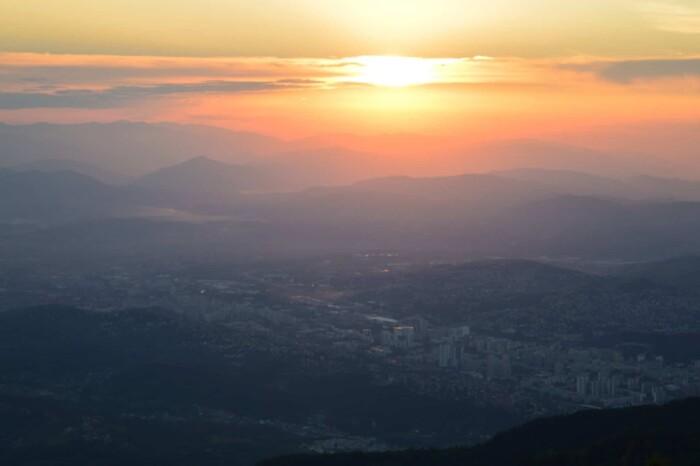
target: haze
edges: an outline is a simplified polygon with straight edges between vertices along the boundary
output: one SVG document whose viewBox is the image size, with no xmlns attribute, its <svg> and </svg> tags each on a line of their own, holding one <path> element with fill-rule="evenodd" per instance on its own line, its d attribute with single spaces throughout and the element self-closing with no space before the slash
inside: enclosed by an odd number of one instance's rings
<svg viewBox="0 0 700 466">
<path fill-rule="evenodd" d="M 700 462 L 700 58 L 700 0 L 0 0 L 0 464 L 4 466 L 72 465 L 77 466 L 697 466 Z"/>
</svg>

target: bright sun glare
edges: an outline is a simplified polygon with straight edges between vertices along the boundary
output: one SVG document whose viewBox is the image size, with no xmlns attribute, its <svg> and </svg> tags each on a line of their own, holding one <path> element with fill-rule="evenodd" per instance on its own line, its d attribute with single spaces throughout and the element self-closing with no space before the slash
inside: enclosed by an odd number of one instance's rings
<svg viewBox="0 0 700 466">
<path fill-rule="evenodd" d="M 396 87 L 401 87 L 424 84 L 435 81 L 436 77 L 435 63 L 430 60 L 410 57 L 392 56 L 367 56 L 356 59 L 359 64 L 358 74 L 356 81 L 379 86 Z"/>
</svg>

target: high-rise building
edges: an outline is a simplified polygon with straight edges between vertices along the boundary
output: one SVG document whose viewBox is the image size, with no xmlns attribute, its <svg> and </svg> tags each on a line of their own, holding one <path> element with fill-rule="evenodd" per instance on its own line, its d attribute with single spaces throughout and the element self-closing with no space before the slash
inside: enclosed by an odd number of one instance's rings
<svg viewBox="0 0 700 466">
<path fill-rule="evenodd" d="M 584 397 L 588 394 L 589 376 L 587 375 L 579 375 L 576 380 L 576 392 L 578 396 Z"/>
<path fill-rule="evenodd" d="M 460 356 L 459 346 L 452 342 L 448 341 L 441 344 L 438 349 L 438 363 L 439 367 L 445 368 L 450 367 L 455 367 L 459 365 L 459 354 Z"/>
<path fill-rule="evenodd" d="M 411 326 L 397 326 L 388 330 L 384 330 L 381 335 L 382 345 L 398 348 L 406 349 L 412 346 L 415 340 L 415 329 Z"/>
<path fill-rule="evenodd" d="M 500 356 L 492 354 L 488 356 L 487 367 L 487 374 L 488 378 L 493 379 L 503 379 L 511 377 L 511 370 L 510 357 L 506 355 Z"/>
</svg>

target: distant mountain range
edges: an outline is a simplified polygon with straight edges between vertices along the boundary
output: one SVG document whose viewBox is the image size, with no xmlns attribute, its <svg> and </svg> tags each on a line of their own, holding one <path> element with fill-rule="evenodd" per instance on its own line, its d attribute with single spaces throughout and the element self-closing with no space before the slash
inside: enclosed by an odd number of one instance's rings
<svg viewBox="0 0 700 466">
<path fill-rule="evenodd" d="M 131 176 L 138 176 L 200 156 L 210 157 L 234 163 L 254 162 L 258 155 L 285 151 L 286 143 L 275 139 L 251 133 L 233 132 L 228 130 L 204 126 L 157 123 L 124 122 L 67 125 L 41 124 L 25 125 L 12 125 L 0 124 L 0 164 L 7 166 L 30 163 L 38 160 L 55 159 L 66 159 L 98 166 L 106 170 Z"/>
<path fill-rule="evenodd" d="M 320 137 L 286 141 L 258 134 L 205 126 L 167 123 L 122 122 L 109 123 L 8 125 L 0 123 L 0 167 L 7 167 L 49 160 L 68 160 L 92 165 L 108 172 L 132 177 L 138 176 L 200 156 L 234 164 L 259 165 L 272 174 L 282 190 L 322 185 L 347 184 L 368 178 L 394 176 L 426 177 L 532 168 L 577 172 L 617 177 L 651 174 L 667 177 L 699 176 L 700 169 L 686 160 L 682 163 L 667 158 L 618 152 L 613 153 L 549 141 L 525 139 L 506 140 L 462 146 L 446 143 L 439 138 L 407 135 Z"/>
<path fill-rule="evenodd" d="M 51 173 L 68 171 L 93 178 L 103 183 L 115 185 L 123 184 L 129 181 L 130 177 L 121 173 L 116 172 L 105 169 L 91 163 L 67 159 L 41 159 L 15 165 L 8 167 L 13 170 L 25 172 L 32 171 Z"/>
<path fill-rule="evenodd" d="M 65 166 L 89 173 L 93 168 L 81 162 L 37 162 L 40 170 L 25 168 L 0 171 L 2 179 L 0 209 L 4 224 L 33 222 L 41 224 L 72 223 L 89 220 L 93 223 L 127 217 L 160 220 L 181 211 L 189 216 L 217 216 L 217 222 L 231 222 L 231 238 L 218 237 L 222 247 L 227 240 L 254 244 L 264 239 L 298 251 L 319 249 L 348 251 L 370 248 L 421 249 L 455 251 L 474 256 L 534 257 L 538 256 L 633 259 L 653 259 L 700 252 L 700 182 L 650 177 L 636 177 L 619 180 L 575 172 L 530 169 L 495 173 L 426 178 L 399 177 L 377 178 L 341 186 L 329 186 L 290 192 L 282 188 L 286 183 L 262 165 L 230 164 L 200 156 L 149 173 L 118 185 L 108 184 L 80 173 L 59 169 Z M 209 228 L 205 222 L 197 230 Z"/>
<path fill-rule="evenodd" d="M 561 170 L 533 169 L 518 169 L 496 172 L 495 174 L 511 179 L 515 179 L 540 184 L 561 193 L 573 195 L 642 200 L 646 199 L 700 201 L 700 182 L 688 180 L 641 175 L 629 177 L 615 178 L 605 177 L 581 172 Z"/>
<path fill-rule="evenodd" d="M 57 235 L 67 234 L 69 223 L 72 237 L 84 241 L 123 251 L 126 246 L 114 233 L 122 221 L 145 249 L 156 252 L 160 248 L 147 242 L 168 237 L 171 246 L 186 251 L 199 242 L 217 253 L 234 249 L 283 252 L 352 251 L 372 249 L 451 251 L 471 257 L 566 257 L 644 260 L 700 253 L 700 181 L 626 173 L 622 178 L 602 174 L 623 170 L 628 161 L 589 150 L 538 141 L 508 141 L 479 146 L 483 157 L 474 152 L 456 152 L 443 158 L 401 157 L 314 146 L 325 141 L 282 141 L 262 136 L 200 126 L 119 122 L 110 124 L 0 126 L 1 221 L 6 225 L 64 225 Z M 457 167 L 473 166 L 476 161 L 484 162 L 479 168 L 504 168 L 498 171 L 444 176 L 407 176 L 405 172 L 422 168 L 454 173 Z M 32 245 L 44 232 L 32 232 L 26 236 L 7 239 L 5 247 L 11 251 L 15 240 L 44 249 L 51 244 Z M 658 173 L 651 164 L 645 173 Z M 81 222 L 91 225 L 81 230 Z M 141 228 L 151 233 L 137 234 Z"/>
</svg>

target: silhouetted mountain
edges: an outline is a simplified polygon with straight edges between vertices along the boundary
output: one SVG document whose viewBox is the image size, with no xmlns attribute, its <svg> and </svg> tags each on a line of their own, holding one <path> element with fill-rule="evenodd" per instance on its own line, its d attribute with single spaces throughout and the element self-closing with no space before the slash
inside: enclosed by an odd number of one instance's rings
<svg viewBox="0 0 700 466">
<path fill-rule="evenodd" d="M 688 180 L 647 176 L 641 176 L 627 177 L 618 179 L 599 176 L 581 172 L 559 170 L 533 169 L 519 169 L 496 172 L 499 176 L 537 183 L 555 190 L 559 193 L 568 195 L 637 200 L 664 200 L 687 201 L 700 201 L 700 182 Z"/>
<path fill-rule="evenodd" d="M 243 196 L 225 204 L 215 204 L 200 200 L 199 209 L 217 215 L 216 223 L 183 224 L 173 229 L 170 222 L 145 218 L 137 222 L 95 221 L 66 230 L 41 232 L 16 238 L 37 251 L 51 247 L 41 236 L 52 234 L 61 239 L 62 254 L 82 253 L 71 249 L 76 239 L 92 244 L 102 244 L 105 248 L 94 253 L 133 253 L 142 252 L 167 254 L 163 242 L 183 253 L 190 251 L 205 254 L 223 251 L 237 252 L 314 253 L 325 251 L 350 252 L 371 249 L 413 250 L 419 249 L 479 257 L 574 257 L 590 259 L 650 260 L 700 252 L 700 204 L 656 203 L 627 204 L 595 199 L 561 198 L 497 209 L 489 209 L 411 196 L 367 191 L 315 190 L 303 194 L 268 196 Z M 153 196 L 148 196 L 152 205 L 183 207 L 174 196 Z M 133 235 L 123 237 L 113 233 L 128 225 Z M 94 211 L 96 217 L 106 217 L 109 211 Z M 190 206 L 193 196 L 186 199 Z M 130 246 L 126 238 L 134 240 Z M 67 212 L 68 218 L 76 212 Z"/>
<path fill-rule="evenodd" d="M 671 178 L 666 178 L 651 176 L 637 176 L 626 180 L 629 185 L 640 194 L 649 199 L 654 198 L 661 199 L 685 201 L 700 201 L 700 182 L 696 181 Z"/>
<path fill-rule="evenodd" d="M 138 179 L 131 186 L 143 194 L 150 196 L 166 204 L 183 204 L 195 206 L 204 203 L 224 203 L 234 201 L 243 191 L 256 189 L 260 186 L 263 176 L 257 169 L 239 165 L 231 165 L 204 157 L 197 157 L 176 165 L 163 168 Z"/>
<path fill-rule="evenodd" d="M 532 253 L 539 251 L 544 255 L 590 257 L 647 258 L 652 259 L 687 254 L 697 251 L 700 244 L 694 232 L 700 231 L 700 203 L 682 202 L 630 202 L 571 196 L 562 196 L 523 205 L 501 217 L 494 228 L 517 243 L 512 244 L 516 249 L 520 246 Z"/>
<path fill-rule="evenodd" d="M 3 172 L 5 195 L 0 203 L 6 222 L 37 220 L 66 222 L 88 217 L 94 220 L 82 231 L 73 231 L 74 238 L 101 235 L 92 242 L 101 243 L 109 239 L 115 250 L 129 249 L 117 236 L 99 230 L 114 224 L 106 221 L 101 227 L 99 220 L 119 216 L 153 217 L 156 223 L 135 223 L 150 231 L 166 215 L 221 223 L 184 226 L 170 235 L 174 245 L 203 242 L 198 248 L 231 249 L 231 240 L 251 251 L 275 245 L 274 250 L 302 251 L 384 249 L 423 249 L 456 252 L 474 257 L 502 256 L 535 258 L 541 256 L 646 260 L 700 253 L 700 203 L 650 200 L 642 201 L 563 195 L 555 187 L 536 182 L 491 175 L 468 175 L 432 178 L 395 177 L 367 180 L 351 185 L 275 194 L 254 192 L 268 189 L 273 182 L 262 168 L 229 164 L 201 157 L 153 172 L 124 187 L 113 187 L 71 172 Z M 66 237 L 66 254 L 73 240 Z M 145 235 L 136 242 L 140 245 L 151 235 Z M 158 210 L 142 209 L 146 205 Z M 31 235 L 21 239 L 27 243 Z"/>
<path fill-rule="evenodd" d="M 41 124 L 25 125 L 12 125 L 0 124 L 0 142 L 1 149 L 0 164 L 13 165 L 48 159 L 66 159 L 95 164 L 106 169 L 132 176 L 139 175 L 187 160 L 198 154 L 217 159 L 238 163 L 254 161 L 258 154 L 284 151 L 285 144 L 275 139 L 249 133 L 243 133 L 205 126 L 169 124 L 165 123 L 114 122 L 67 125 Z"/>
<path fill-rule="evenodd" d="M 127 182 L 130 178 L 125 175 L 102 168 L 93 164 L 73 160 L 63 159 L 47 159 L 33 161 L 12 166 L 11 169 L 17 171 L 33 171 L 48 172 L 69 171 L 90 177 L 100 181 L 104 183 L 116 185 Z"/>
<path fill-rule="evenodd" d="M 611 198 L 627 198 L 630 194 L 623 182 L 619 180 L 582 172 L 533 168 L 526 168 L 495 172 L 496 175 L 508 178 L 537 183 L 563 194 L 582 196 L 593 196 Z"/>
<path fill-rule="evenodd" d="M 570 415 L 537 420 L 498 435 L 484 444 L 471 448 L 440 450 L 425 450 L 383 453 L 355 453 L 331 455 L 303 455 L 261 461 L 260 466 L 426 466 L 609 466 L 694 466 L 700 463 L 700 424 L 696 421 L 700 413 L 700 399 L 695 398 L 671 403 L 664 406 L 651 406 L 611 410 L 585 411 Z"/>
<path fill-rule="evenodd" d="M 375 242 L 403 242 L 406 246 L 415 241 L 432 241 L 437 244 L 445 245 L 468 241 L 472 234 L 485 227 L 484 222 L 512 207 L 554 195 L 537 185 L 488 175 L 465 175 L 456 177 L 422 178 L 398 177 L 373 179 L 346 186 L 319 188 L 258 199 L 253 211 L 260 218 L 286 225 L 281 229 L 290 234 L 298 233 L 324 241 L 335 240 L 353 242 L 359 239 Z"/>
<path fill-rule="evenodd" d="M 107 170 L 137 176 L 202 155 L 214 159 L 232 163 L 261 164 L 278 178 L 287 182 L 283 189 L 329 184 L 348 183 L 364 178 L 395 175 L 426 176 L 538 167 L 543 169 L 578 171 L 600 175 L 628 176 L 635 174 L 666 174 L 665 165 L 649 157 L 642 158 L 631 155 L 622 155 L 537 140 L 506 140 L 460 149 L 440 145 L 441 140 L 413 135 L 400 135 L 363 142 L 361 137 L 318 138 L 318 140 L 284 141 L 252 133 L 238 132 L 206 126 L 159 123 L 125 122 L 65 124 L 0 125 L 1 156 L 0 165 L 8 166 L 49 159 L 63 159 L 95 164 Z M 342 145 L 349 138 L 351 145 Z"/>
<path fill-rule="evenodd" d="M 2 170 L 0 174 L 0 211 L 5 222 L 38 221 L 48 220 L 61 222 L 83 217 L 101 217 L 108 216 L 130 204 L 120 190 L 83 175 L 68 171 L 47 172 Z"/>
<path fill-rule="evenodd" d="M 390 248 L 431 248 L 463 251 L 477 255 L 496 255 L 512 257 L 535 257 L 539 255 L 650 259 L 691 253 L 700 249 L 700 204 L 689 202 L 651 201 L 628 201 L 604 198 L 563 195 L 542 185 L 490 175 L 468 175 L 459 177 L 417 179 L 411 178 L 393 178 L 372 180 L 349 186 L 318 189 L 255 200 L 247 214 L 278 225 L 291 238 L 297 233 L 320 243 L 335 240 L 367 247 Z"/>
<path fill-rule="evenodd" d="M 669 289 L 700 293 L 700 256 L 684 256 L 661 261 L 630 265 L 626 267 L 620 272 L 620 276 L 628 280 L 641 281 L 647 286 L 662 286 Z"/>
</svg>

